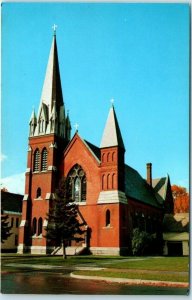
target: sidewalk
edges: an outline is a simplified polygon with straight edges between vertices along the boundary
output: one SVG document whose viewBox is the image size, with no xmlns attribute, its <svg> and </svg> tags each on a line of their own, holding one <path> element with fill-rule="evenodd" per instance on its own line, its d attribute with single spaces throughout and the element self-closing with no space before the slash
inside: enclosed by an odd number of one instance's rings
<svg viewBox="0 0 192 300">
<path fill-rule="evenodd" d="M 142 285 L 149 286 L 166 287 L 170 287 L 185 288 L 189 287 L 189 283 L 181 282 L 160 281 L 150 280 L 133 279 L 117 278 L 108 277 L 92 276 L 77 275 L 73 273 L 70 273 L 70 276 L 73 278 L 88 280 L 97 280 L 110 282 L 123 283 L 131 285 Z"/>
</svg>

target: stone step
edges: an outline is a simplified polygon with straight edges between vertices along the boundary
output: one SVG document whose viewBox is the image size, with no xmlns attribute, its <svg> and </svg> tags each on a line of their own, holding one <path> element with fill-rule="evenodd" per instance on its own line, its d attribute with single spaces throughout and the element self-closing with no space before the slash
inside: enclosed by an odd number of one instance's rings
<svg viewBox="0 0 192 300">
<path fill-rule="evenodd" d="M 66 247 L 66 255 L 78 255 L 82 253 L 86 248 L 85 246 L 69 246 L 71 247 Z M 53 255 L 63 255 L 63 249 L 62 247 L 58 247 L 50 254 Z"/>
</svg>

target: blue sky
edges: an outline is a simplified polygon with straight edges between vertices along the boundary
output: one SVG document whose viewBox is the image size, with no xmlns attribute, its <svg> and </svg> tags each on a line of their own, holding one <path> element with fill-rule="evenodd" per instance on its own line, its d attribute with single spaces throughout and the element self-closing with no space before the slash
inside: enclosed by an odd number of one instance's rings
<svg viewBox="0 0 192 300">
<path fill-rule="evenodd" d="M 52 25 L 57 23 L 57 38 L 63 94 L 66 107 L 69 111 L 72 125 L 79 123 L 79 133 L 82 137 L 99 146 L 110 106 L 110 99 L 115 98 L 114 104 L 126 149 L 126 163 L 136 169 L 144 178 L 146 174 L 146 162 L 153 162 L 153 178 L 170 175 L 171 183 L 188 187 L 189 167 L 189 17 L 190 9 L 187 4 L 149 4 L 59 3 L 4 3 L 2 10 L 2 153 L 2 186 L 6 185 L 10 191 L 24 193 L 23 175 L 26 169 L 28 125 L 33 106 L 38 109 L 52 38 Z"/>
</svg>

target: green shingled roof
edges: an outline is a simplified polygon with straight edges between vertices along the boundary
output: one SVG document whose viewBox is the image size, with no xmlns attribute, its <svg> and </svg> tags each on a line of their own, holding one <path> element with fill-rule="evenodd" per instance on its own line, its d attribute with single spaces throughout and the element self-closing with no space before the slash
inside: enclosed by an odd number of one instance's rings
<svg viewBox="0 0 192 300">
<path fill-rule="evenodd" d="M 22 211 L 22 205 L 23 195 L 15 194 L 7 192 L 1 191 L 1 210 L 6 211 L 14 212 L 17 213 L 21 213 Z"/>
<path fill-rule="evenodd" d="M 99 148 L 86 140 L 84 140 L 84 141 L 92 151 L 98 159 L 99 161 L 101 158 L 100 148 Z"/>
<path fill-rule="evenodd" d="M 139 173 L 134 169 L 127 165 L 125 165 L 125 192 L 126 196 L 127 196 L 143 203 L 156 207 L 162 207 L 160 203 L 158 203 L 154 189 L 147 183 L 145 179 L 143 179 Z"/>
</svg>

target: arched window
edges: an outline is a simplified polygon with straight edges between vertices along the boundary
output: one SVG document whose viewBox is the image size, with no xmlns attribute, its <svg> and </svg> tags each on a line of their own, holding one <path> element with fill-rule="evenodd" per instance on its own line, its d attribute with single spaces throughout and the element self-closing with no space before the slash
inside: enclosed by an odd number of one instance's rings
<svg viewBox="0 0 192 300">
<path fill-rule="evenodd" d="M 105 153 L 103 153 L 102 156 L 102 162 L 105 162 Z"/>
<path fill-rule="evenodd" d="M 115 174 L 113 172 L 112 177 L 112 189 L 116 188 L 115 187 Z"/>
<path fill-rule="evenodd" d="M 102 175 L 102 190 L 106 189 L 105 188 L 105 175 Z"/>
<path fill-rule="evenodd" d="M 113 152 L 112 155 L 112 161 L 116 160 L 115 159 L 115 152 Z"/>
<path fill-rule="evenodd" d="M 40 154 L 39 149 L 36 149 L 34 153 L 34 163 L 33 170 L 34 172 L 38 172 L 39 170 L 39 166 Z"/>
<path fill-rule="evenodd" d="M 37 219 L 35 218 L 33 219 L 32 228 L 32 234 L 35 235 L 37 230 Z"/>
<path fill-rule="evenodd" d="M 73 182 L 71 177 L 68 177 L 67 182 L 67 195 L 68 199 L 72 201 L 73 199 Z"/>
<path fill-rule="evenodd" d="M 36 193 L 36 198 L 42 197 L 41 196 L 41 188 L 39 186 Z"/>
<path fill-rule="evenodd" d="M 110 217 L 110 210 L 107 210 L 106 213 L 106 227 L 109 227 L 110 225 L 110 220 L 111 222 Z"/>
<path fill-rule="evenodd" d="M 110 174 L 108 174 L 107 177 L 107 189 L 109 189 L 110 185 Z"/>
<path fill-rule="evenodd" d="M 42 228 L 43 222 L 41 216 L 38 221 L 38 237 L 41 233 L 42 235 Z"/>
<path fill-rule="evenodd" d="M 47 169 L 47 150 L 45 147 L 42 151 L 41 162 L 41 169 L 42 171 L 46 171 Z"/>
<path fill-rule="evenodd" d="M 107 162 L 111 161 L 110 160 L 110 152 L 108 152 L 107 155 Z"/>
<path fill-rule="evenodd" d="M 77 202 L 86 201 L 86 187 L 87 183 L 86 179 L 86 175 L 84 171 L 81 167 L 80 165 L 76 164 L 71 170 L 68 175 L 67 180 L 67 196 L 68 198 Z"/>
<path fill-rule="evenodd" d="M 82 198 L 81 196 L 82 200 L 82 201 L 86 201 L 86 177 L 84 176 L 82 180 L 81 190 L 82 192 Z"/>
<path fill-rule="evenodd" d="M 79 177 L 77 177 L 75 178 L 74 187 L 74 197 L 76 202 L 79 202 L 80 201 L 81 187 L 81 181 Z"/>
</svg>

